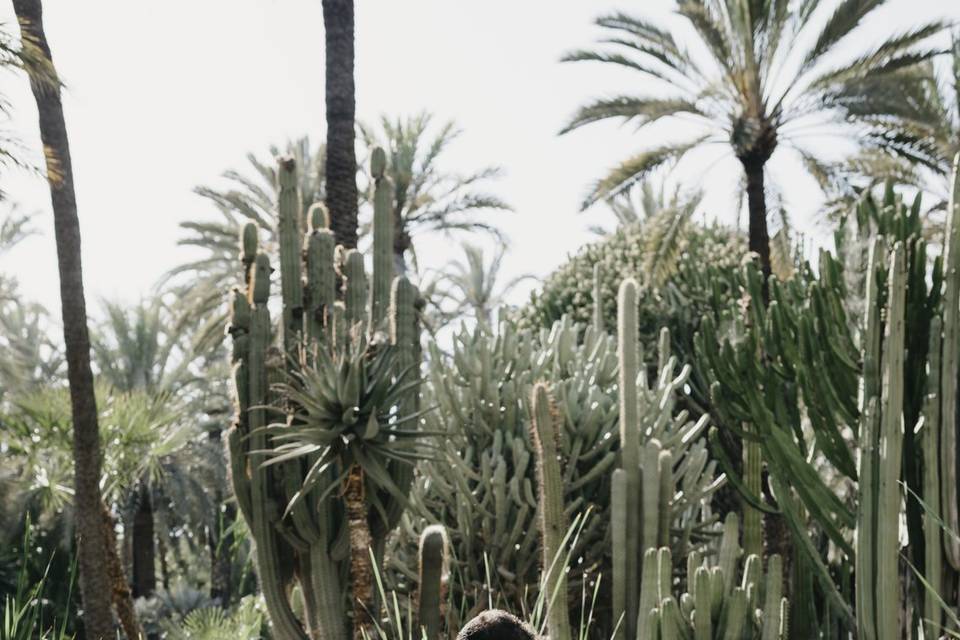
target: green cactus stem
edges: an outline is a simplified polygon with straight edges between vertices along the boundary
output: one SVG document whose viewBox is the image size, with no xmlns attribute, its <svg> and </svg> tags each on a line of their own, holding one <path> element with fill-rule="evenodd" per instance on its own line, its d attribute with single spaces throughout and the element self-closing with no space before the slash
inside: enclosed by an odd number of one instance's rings
<svg viewBox="0 0 960 640">
<path fill-rule="evenodd" d="M 425 640 L 439 640 L 441 631 L 443 590 L 444 586 L 447 548 L 445 529 L 440 525 L 431 525 L 424 529 L 420 537 L 419 558 L 418 625 Z"/>
<path fill-rule="evenodd" d="M 900 485 L 903 438 L 903 382 L 905 326 L 906 288 L 907 274 L 905 248 L 898 242 L 893 249 L 888 280 L 889 288 L 882 361 L 883 370 L 882 385 L 882 410 L 879 442 L 876 553 L 877 580 L 876 610 L 878 639 L 893 640 L 900 636 L 899 613 L 899 534 L 901 494 Z"/>
<path fill-rule="evenodd" d="M 618 296 L 618 340 L 620 411 L 621 467 L 626 472 L 626 542 L 625 549 L 626 561 L 623 566 L 613 568 L 624 572 L 624 635 L 616 640 L 635 638 L 637 631 L 639 588 L 640 532 L 639 518 L 641 513 L 640 431 L 638 411 L 637 382 L 639 373 L 638 320 L 638 286 L 636 280 L 628 279 L 621 284 Z"/>
<path fill-rule="evenodd" d="M 389 178 L 384 175 L 386 156 L 382 148 L 377 147 L 372 151 L 371 168 L 374 180 L 374 211 L 373 216 L 374 236 L 373 279 L 370 317 L 372 330 L 378 330 L 386 318 L 389 302 L 391 285 L 394 275 L 394 237 L 393 186 Z"/>
<path fill-rule="evenodd" d="M 938 449 L 941 437 L 940 394 L 940 381 L 942 325 L 939 317 L 934 316 L 931 323 L 928 356 L 928 377 L 923 409 L 922 449 L 923 453 L 923 493 L 926 504 L 924 519 L 925 580 L 939 592 L 943 587 L 943 542 L 941 528 L 940 484 L 941 480 Z M 924 596 L 924 615 L 925 637 L 935 638 L 941 630 L 943 612 L 938 598 L 927 592 Z"/>
<path fill-rule="evenodd" d="M 548 634 L 551 640 L 572 640 L 567 603 L 566 560 L 564 541 L 568 526 L 564 508 L 563 485 L 558 456 L 559 418 L 545 384 L 539 383 L 533 387 L 531 402 L 532 406 L 531 437 L 536 455 L 538 484 L 540 495 L 540 513 L 539 526 L 542 539 L 543 589 L 546 600 L 546 615 Z"/>
<path fill-rule="evenodd" d="M 941 484 L 943 521 L 948 531 L 960 532 L 960 498 L 956 476 L 958 439 L 957 434 L 958 389 L 957 382 L 960 369 L 960 349 L 956 348 L 960 341 L 960 153 L 954 158 L 953 182 L 949 201 L 945 239 L 943 306 L 943 334 L 942 379 L 944 384 L 941 393 L 941 424 L 940 467 L 944 474 Z M 947 560 L 955 571 L 960 571 L 960 540 L 955 536 L 945 536 L 944 542 Z"/>
</svg>

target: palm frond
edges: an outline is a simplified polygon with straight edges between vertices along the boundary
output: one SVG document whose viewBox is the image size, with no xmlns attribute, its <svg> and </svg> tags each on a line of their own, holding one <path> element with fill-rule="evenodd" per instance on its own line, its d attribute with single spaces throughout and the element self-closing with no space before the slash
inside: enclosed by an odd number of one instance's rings
<svg viewBox="0 0 960 640">
<path fill-rule="evenodd" d="M 652 171 L 668 163 L 678 160 L 691 150 L 706 141 L 709 136 L 704 136 L 682 143 L 663 145 L 637 154 L 627 159 L 608 173 L 605 177 L 595 183 L 581 205 L 581 210 L 588 208 L 598 201 L 628 194 L 632 188 Z"/>
<path fill-rule="evenodd" d="M 617 96 L 594 101 L 581 107 L 559 133 L 563 134 L 588 124 L 611 118 L 621 118 L 625 121 L 637 120 L 638 127 L 654 122 L 662 118 L 685 113 L 702 117 L 707 117 L 693 102 L 680 98 L 661 98 L 641 96 Z"/>
</svg>

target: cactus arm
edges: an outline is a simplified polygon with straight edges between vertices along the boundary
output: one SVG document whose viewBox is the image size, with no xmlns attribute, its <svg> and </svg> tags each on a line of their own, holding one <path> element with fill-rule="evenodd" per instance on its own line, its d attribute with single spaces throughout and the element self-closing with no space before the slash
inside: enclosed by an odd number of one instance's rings
<svg viewBox="0 0 960 640">
<path fill-rule="evenodd" d="M 928 355 L 929 367 L 923 413 L 922 452 L 923 458 L 923 493 L 926 506 L 923 523 L 925 543 L 925 567 L 924 578 L 938 593 L 943 587 L 943 569 L 940 494 L 940 476 L 938 452 L 941 424 L 940 408 L 941 320 L 935 315 L 931 322 Z M 924 615 L 925 637 L 935 638 L 941 630 L 942 610 L 939 600 L 931 594 L 924 593 Z"/>
<path fill-rule="evenodd" d="M 660 528 L 659 523 L 659 515 L 660 480 L 659 457 L 662 450 L 659 440 L 651 439 L 643 448 L 643 453 L 641 496 L 643 510 L 641 548 L 644 552 L 648 549 L 657 547 L 657 540 Z"/>
<path fill-rule="evenodd" d="M 884 261 L 883 238 L 876 238 L 869 251 L 865 302 L 866 312 L 862 350 L 863 369 L 860 393 L 860 438 L 858 474 L 860 493 L 856 534 L 856 554 L 855 561 L 858 584 L 869 585 L 875 584 L 876 525 L 877 465 L 879 398 L 881 390 L 879 368 L 881 352 L 880 313 L 878 277 L 880 266 Z M 872 588 L 856 589 L 856 608 L 859 634 L 866 640 L 875 640 L 877 635 L 874 592 Z"/>
<path fill-rule="evenodd" d="M 614 640 L 625 640 L 626 586 L 627 577 L 625 573 L 625 568 L 627 564 L 626 552 L 627 542 L 627 474 L 623 469 L 615 469 L 612 476 L 611 495 L 611 528 L 612 584 L 613 623 L 616 629 Z"/>
<path fill-rule="evenodd" d="M 564 511 L 563 488 L 557 450 L 559 418 L 545 385 L 539 382 L 532 391 L 532 413 L 531 436 L 536 454 L 538 483 L 540 492 L 540 529 L 542 540 L 544 579 L 544 591 L 547 602 L 547 628 L 550 640 L 572 640 L 567 603 L 566 574 L 566 556 L 564 545 L 567 523 Z"/>
<path fill-rule="evenodd" d="M 424 640 L 439 640 L 441 629 L 441 613 L 444 570 L 446 559 L 446 537 L 444 528 L 439 525 L 432 525 L 424 529 L 420 539 L 419 552 L 419 571 L 418 610 L 417 621 Z"/>
<path fill-rule="evenodd" d="M 650 548 L 645 551 L 642 566 L 642 574 L 639 603 L 637 607 L 638 612 L 637 627 L 637 640 L 657 640 L 655 636 L 650 638 L 647 634 L 647 629 L 644 625 L 650 611 L 658 606 L 660 585 L 659 581 L 657 556 L 658 550 L 654 548 Z"/>
<path fill-rule="evenodd" d="M 368 294 L 363 255 L 358 250 L 348 250 L 343 255 L 343 279 L 346 328 L 347 334 L 358 323 L 364 320 Z"/>
<path fill-rule="evenodd" d="M 279 158 L 277 175 L 278 195 L 278 226 L 277 233 L 279 244 L 281 290 L 283 305 L 283 336 L 285 353 L 288 357 L 293 354 L 298 345 L 303 326 L 303 286 L 301 274 L 301 249 L 302 245 L 300 199 L 297 183 L 296 164 L 292 158 Z"/>
<path fill-rule="evenodd" d="M 638 300 L 638 287 L 635 280 L 627 279 L 621 284 L 618 296 L 618 348 L 619 368 L 621 467 L 627 473 L 626 492 L 626 561 L 624 569 L 626 578 L 625 631 L 627 640 L 631 640 L 636 634 L 639 591 L 640 526 L 639 519 L 641 508 L 640 481 L 640 443 L 637 389 L 638 365 L 638 324 L 637 320 Z"/>
<path fill-rule="evenodd" d="M 306 327 L 311 343 L 316 345 L 329 340 L 332 333 L 332 307 L 335 302 L 336 275 L 333 268 L 335 251 L 335 242 L 333 233 L 326 229 L 316 229 L 305 239 L 306 268 L 308 299 Z"/>
<path fill-rule="evenodd" d="M 254 263 L 251 281 L 251 298 L 250 341 L 248 373 L 250 446 L 249 463 L 251 478 L 252 523 L 251 530 L 255 543 L 258 575 L 274 631 L 279 640 L 306 640 L 307 636 L 292 610 L 285 592 L 275 520 L 277 508 L 270 493 L 272 483 L 270 470 L 263 464 L 267 442 L 264 430 L 266 423 L 267 384 L 265 355 L 270 342 L 271 323 L 268 308 L 270 264 L 266 255 L 258 254 Z"/>
<path fill-rule="evenodd" d="M 712 640 L 712 633 L 711 604 L 712 599 L 710 589 L 709 570 L 702 566 L 697 569 L 695 576 L 694 597 L 694 640 Z"/>
<path fill-rule="evenodd" d="M 762 452 L 760 443 L 745 440 L 743 446 L 744 464 L 743 481 L 747 492 L 752 496 L 761 496 L 762 462 Z M 744 500 L 742 504 L 743 513 L 744 545 L 745 552 L 749 555 L 761 555 L 763 550 L 761 521 L 762 517 L 760 510 L 756 509 Z"/>
<path fill-rule="evenodd" d="M 876 605 L 878 638 L 892 640 L 899 635 L 899 561 L 900 479 L 903 439 L 903 384 L 906 292 L 906 277 L 905 248 L 898 242 L 893 251 L 888 279 L 889 289 L 883 352 L 882 409 L 878 464 L 879 480 L 877 507 L 877 537 L 876 546 L 877 596 Z"/>
<path fill-rule="evenodd" d="M 957 382 L 960 370 L 960 323 L 960 153 L 954 158 L 953 181 L 948 208 L 944 264 L 943 313 L 943 340 L 944 348 L 942 360 L 944 387 L 941 391 L 941 427 L 940 466 L 945 476 L 941 483 L 943 520 L 948 531 L 960 532 L 960 499 L 956 475 L 958 438 L 957 409 Z M 944 542 L 947 560 L 955 571 L 960 571 L 960 540 L 955 536 L 945 536 Z"/>
<path fill-rule="evenodd" d="M 673 455 L 669 450 L 665 450 L 660 453 L 658 458 L 659 476 L 658 519 L 657 545 L 661 547 L 670 547 L 670 529 L 672 520 L 671 505 L 674 493 L 673 468 Z"/>
<path fill-rule="evenodd" d="M 593 316 L 592 323 L 595 329 L 601 334 L 605 331 L 602 300 L 602 268 L 599 261 L 593 265 Z"/>
<path fill-rule="evenodd" d="M 782 561 L 779 555 L 774 554 L 768 560 L 768 564 L 765 585 L 762 632 L 760 640 L 778 640 L 780 633 L 780 619 L 783 577 L 782 572 Z"/>
<path fill-rule="evenodd" d="M 374 239 L 373 279 L 371 300 L 370 327 L 372 331 L 380 329 L 387 316 L 391 286 L 394 275 L 394 240 L 393 189 L 390 179 L 384 175 L 386 156 L 382 148 L 378 147 L 372 151 L 371 168 L 374 180 L 374 211 L 373 215 Z"/>
</svg>

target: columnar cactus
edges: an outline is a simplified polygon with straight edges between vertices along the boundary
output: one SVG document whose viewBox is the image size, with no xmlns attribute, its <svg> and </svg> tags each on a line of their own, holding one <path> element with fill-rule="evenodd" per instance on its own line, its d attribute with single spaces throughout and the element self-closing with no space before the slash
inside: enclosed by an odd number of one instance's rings
<svg viewBox="0 0 960 640">
<path fill-rule="evenodd" d="M 568 529 L 567 519 L 565 515 L 564 496 L 558 449 L 558 416 L 545 384 L 535 384 L 532 394 L 532 412 L 531 435 L 537 462 L 537 476 L 540 499 L 540 522 L 543 579 L 541 588 L 546 607 L 547 630 L 551 640 L 572 640 L 567 601 L 567 583 L 566 576 L 567 554 L 564 542 Z"/>
<path fill-rule="evenodd" d="M 417 623 L 422 632 L 422 640 L 439 640 L 441 631 L 444 583 L 446 579 L 447 551 L 447 540 L 444 528 L 439 525 L 432 525 L 425 528 L 420 537 L 419 552 L 419 577 L 417 611 Z"/>
<path fill-rule="evenodd" d="M 335 247 L 323 205 L 312 206 L 304 219 L 297 192 L 294 160 L 283 158 L 278 167 L 278 234 L 282 300 L 281 343 L 274 345 L 268 304 L 271 268 L 268 256 L 257 252 L 256 228 L 252 224 L 243 230 L 241 259 L 246 275 L 246 292 L 233 291 L 231 321 L 237 418 L 227 435 L 234 491 L 255 543 L 258 574 L 275 635 L 280 640 L 346 640 L 351 623 L 341 577 L 350 575 L 353 636 L 358 639 L 372 631 L 373 600 L 371 554 L 400 519 L 419 451 L 416 417 L 418 402 L 419 335 L 415 306 L 418 291 L 404 278 L 393 279 L 391 262 L 374 261 L 373 296 L 369 296 L 362 254 Z M 383 176 L 383 152 L 373 154 L 377 184 L 374 243 L 379 248 L 392 233 L 390 184 Z M 295 582 L 303 599 L 302 607 L 294 607 L 289 598 Z"/>
</svg>

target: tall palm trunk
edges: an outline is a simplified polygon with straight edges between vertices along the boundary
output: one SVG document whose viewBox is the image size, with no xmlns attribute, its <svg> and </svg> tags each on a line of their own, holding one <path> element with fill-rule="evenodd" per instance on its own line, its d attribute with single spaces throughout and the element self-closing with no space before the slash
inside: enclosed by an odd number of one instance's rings
<svg viewBox="0 0 960 640">
<path fill-rule="evenodd" d="M 90 348 L 81 265 L 80 235 L 69 148 L 59 88 L 47 86 L 31 71 L 30 84 L 38 109 L 40 135 L 44 149 L 53 210 L 60 285 L 61 307 L 71 403 L 75 473 L 74 497 L 78 546 L 80 587 L 83 600 L 85 635 L 90 640 L 115 637 L 111 601 L 114 593 L 109 566 L 121 567 L 119 555 L 103 519 L 105 509 L 100 489 L 101 457 L 97 411 L 90 359 Z M 24 41 L 37 47 L 52 67 L 52 57 L 43 29 L 41 0 L 14 0 L 13 4 Z"/>
<path fill-rule="evenodd" d="M 354 71 L 354 0 L 322 0 L 325 34 L 326 72 L 325 77 L 326 119 L 327 126 L 325 176 L 326 204 L 331 217 L 331 227 L 335 235 L 337 243 L 349 248 L 355 248 L 357 244 L 358 191 L 356 182 L 357 164 L 355 152 L 355 94 Z"/>
<path fill-rule="evenodd" d="M 353 624 L 353 640 L 364 640 L 373 636 L 372 619 L 374 604 L 372 549 L 372 537 L 367 516 L 367 509 L 364 491 L 364 473 L 360 465 L 354 465 L 350 470 L 344 486 L 344 502 L 348 521 L 351 556 L 350 568 L 354 617 Z"/>
<path fill-rule="evenodd" d="M 768 289 L 767 280 L 771 274 L 771 266 L 764 179 L 764 161 L 751 158 L 741 160 L 745 171 L 747 190 L 749 218 L 748 234 L 749 238 L 749 250 L 756 253 L 759 257 L 764 280 L 764 303 L 768 298 Z"/>
<path fill-rule="evenodd" d="M 132 536 L 132 571 L 133 597 L 149 597 L 156 591 L 156 575 L 155 564 L 156 560 L 154 514 L 149 487 L 145 483 L 141 483 L 138 490 L 137 506 L 133 521 Z"/>
</svg>

